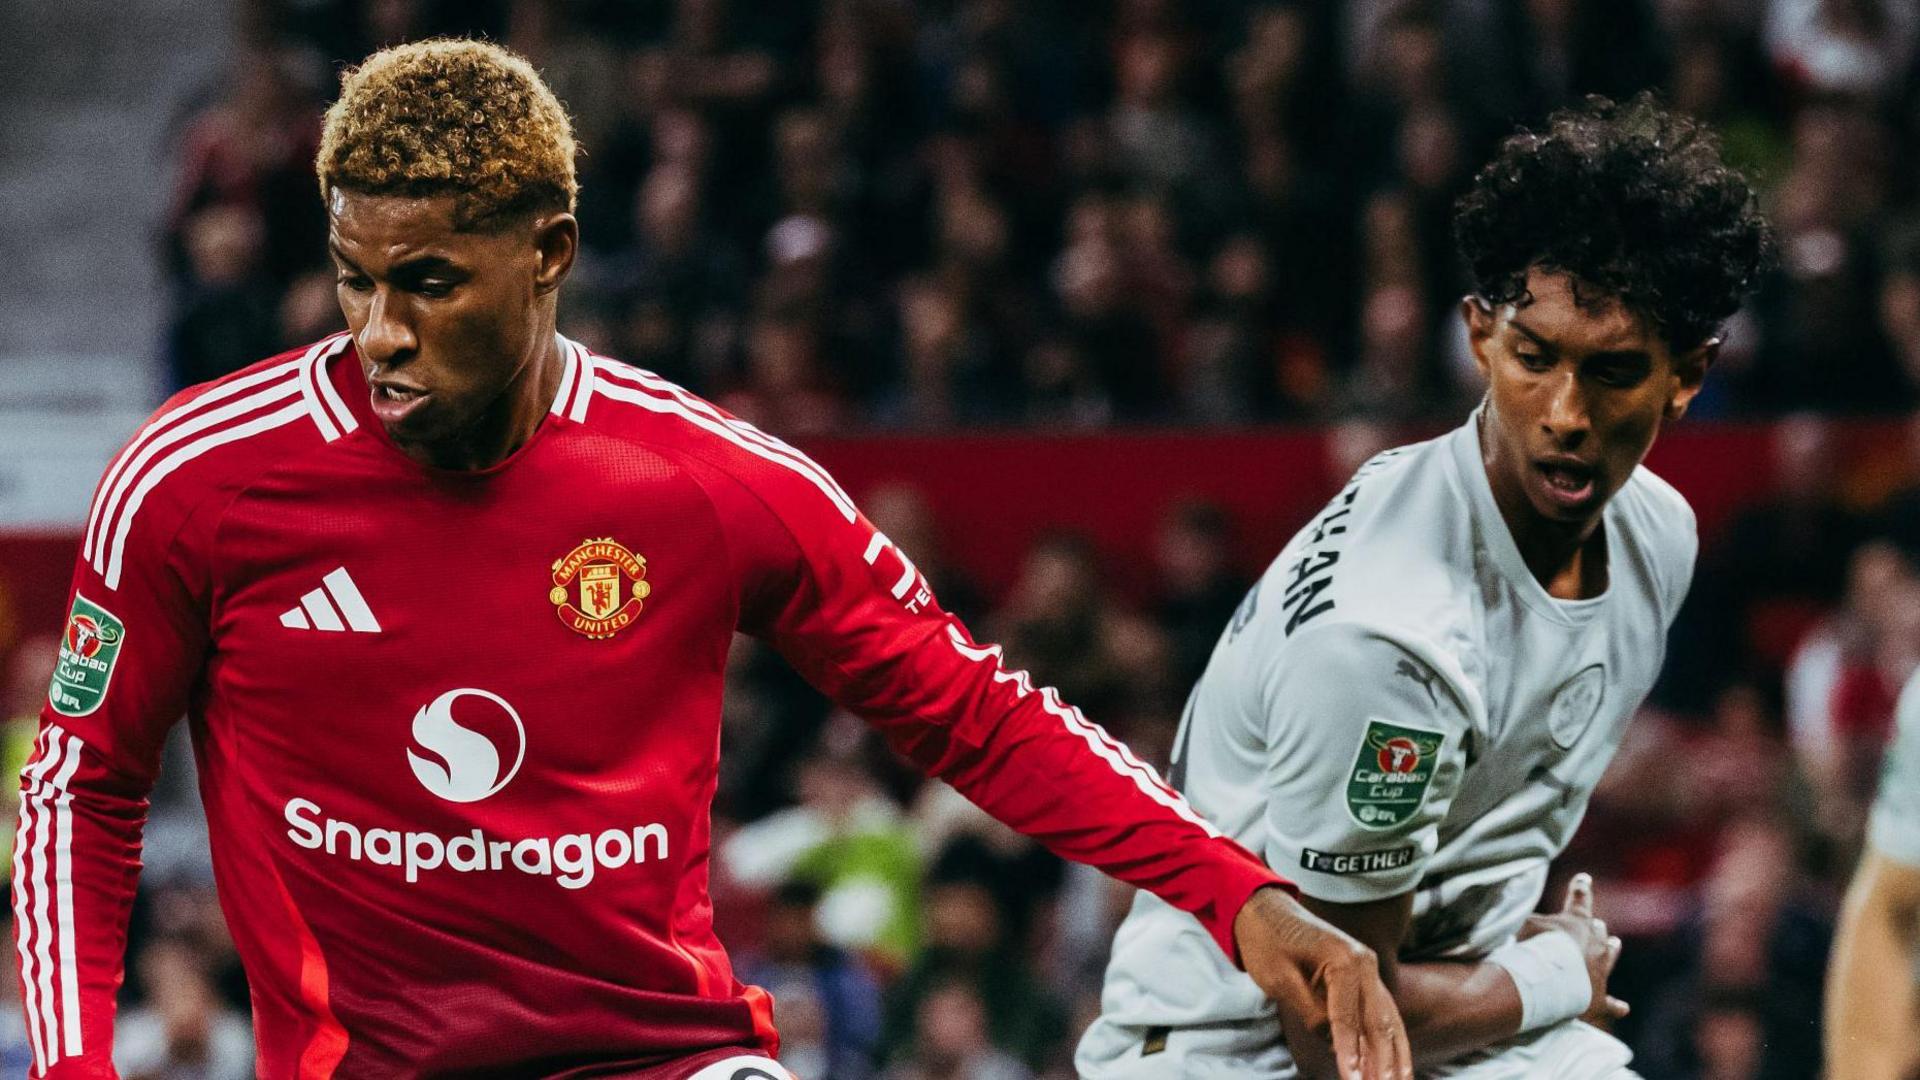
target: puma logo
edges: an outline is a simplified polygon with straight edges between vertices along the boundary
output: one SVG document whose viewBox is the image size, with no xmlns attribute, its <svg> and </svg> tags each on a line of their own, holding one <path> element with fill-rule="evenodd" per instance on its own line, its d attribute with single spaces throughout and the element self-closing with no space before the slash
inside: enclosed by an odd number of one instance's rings
<svg viewBox="0 0 1920 1080">
<path fill-rule="evenodd" d="M 1437 676 L 1423 669 L 1408 659 L 1402 658 L 1397 661 L 1395 673 L 1407 677 L 1420 684 L 1428 693 L 1431 704 L 1437 706 L 1437 692 L 1434 685 Z"/>
</svg>

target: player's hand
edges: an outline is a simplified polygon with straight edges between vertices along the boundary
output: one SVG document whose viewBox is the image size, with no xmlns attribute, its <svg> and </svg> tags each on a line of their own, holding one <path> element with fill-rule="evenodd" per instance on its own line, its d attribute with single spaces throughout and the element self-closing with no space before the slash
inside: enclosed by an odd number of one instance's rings
<svg viewBox="0 0 1920 1080">
<path fill-rule="evenodd" d="M 1270 887 L 1257 890 L 1235 918 L 1234 935 L 1246 971 L 1277 1007 L 1300 1027 L 1331 1043 L 1342 1080 L 1412 1080 L 1412 1055 L 1398 1008 L 1381 979 L 1374 951 L 1310 912 L 1283 889 Z"/>
<path fill-rule="evenodd" d="M 1630 1012 L 1628 1003 L 1607 994 L 1607 984 L 1622 949 L 1622 940 L 1609 934 L 1606 923 L 1594 915 L 1593 883 L 1590 875 L 1581 872 L 1572 878 L 1562 910 L 1556 914 L 1530 916 L 1520 934 L 1523 939 L 1550 930 L 1559 930 L 1568 934 L 1580 945 L 1587 967 L 1593 995 L 1588 1010 L 1580 1019 L 1604 1029 Z"/>
</svg>

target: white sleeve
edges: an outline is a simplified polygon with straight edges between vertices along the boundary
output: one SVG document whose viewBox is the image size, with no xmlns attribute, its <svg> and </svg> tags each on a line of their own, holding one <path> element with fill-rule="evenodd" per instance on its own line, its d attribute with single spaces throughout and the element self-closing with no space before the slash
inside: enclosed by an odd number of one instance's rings
<svg viewBox="0 0 1920 1080">
<path fill-rule="evenodd" d="M 1342 903 L 1368 902 L 1410 892 L 1437 846 L 1439 826 L 1456 794 L 1463 771 L 1469 720 L 1451 683 L 1412 650 L 1362 626 L 1340 623 L 1313 628 L 1295 637 L 1273 660 L 1261 684 L 1268 728 L 1266 779 L 1267 862 L 1313 898 Z"/>
<path fill-rule="evenodd" d="M 1869 840 L 1874 850 L 1892 860 L 1920 869 L 1920 672 L 1909 680 L 1900 700 L 1897 731 L 1885 759 L 1878 794 L 1870 817 Z"/>
</svg>

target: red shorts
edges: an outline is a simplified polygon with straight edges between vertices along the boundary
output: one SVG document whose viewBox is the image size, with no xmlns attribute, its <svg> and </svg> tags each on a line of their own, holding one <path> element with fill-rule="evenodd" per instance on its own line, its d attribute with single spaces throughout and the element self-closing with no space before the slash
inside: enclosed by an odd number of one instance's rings
<svg viewBox="0 0 1920 1080">
<path fill-rule="evenodd" d="M 662 1064 L 631 1067 L 603 1066 L 572 1070 L 550 1078 L 550 1080 L 692 1080 L 798 1080 L 790 1072 L 762 1053 L 742 1047 L 728 1047 L 705 1051 Z"/>
</svg>

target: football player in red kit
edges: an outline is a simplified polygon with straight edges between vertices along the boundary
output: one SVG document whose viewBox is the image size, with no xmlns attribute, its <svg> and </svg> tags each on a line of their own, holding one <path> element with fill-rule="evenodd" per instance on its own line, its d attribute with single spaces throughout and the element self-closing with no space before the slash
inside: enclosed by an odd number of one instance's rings
<svg viewBox="0 0 1920 1080">
<path fill-rule="evenodd" d="M 805 455 L 662 379 L 591 353 L 555 333 L 556 297 L 576 255 L 574 144 L 564 110 L 526 62 L 490 44 L 439 40 L 382 51 L 348 76 L 327 120 L 317 166 L 347 332 L 179 394 L 164 405 L 110 464 L 91 505 L 58 667 L 24 785 L 13 894 L 25 1009 L 39 1077 L 109 1077 L 113 1019 L 148 793 L 165 731 L 184 713 L 191 728 L 222 904 L 250 981 L 260 1076 L 271 1078 L 426 1076 L 783 1078 L 769 995 L 736 979 L 711 925 L 707 872 L 725 657 L 736 629 L 767 639 L 818 688 L 870 721 L 897 751 L 1061 855 L 1096 865 L 1193 913 L 1279 1004 L 1329 1035 L 1350 1076 L 1408 1076 L 1406 1040 L 1371 953 L 1303 910 L 1275 874 L 1205 821 L 1123 746 L 945 615 L 912 564 Z"/>
</svg>

